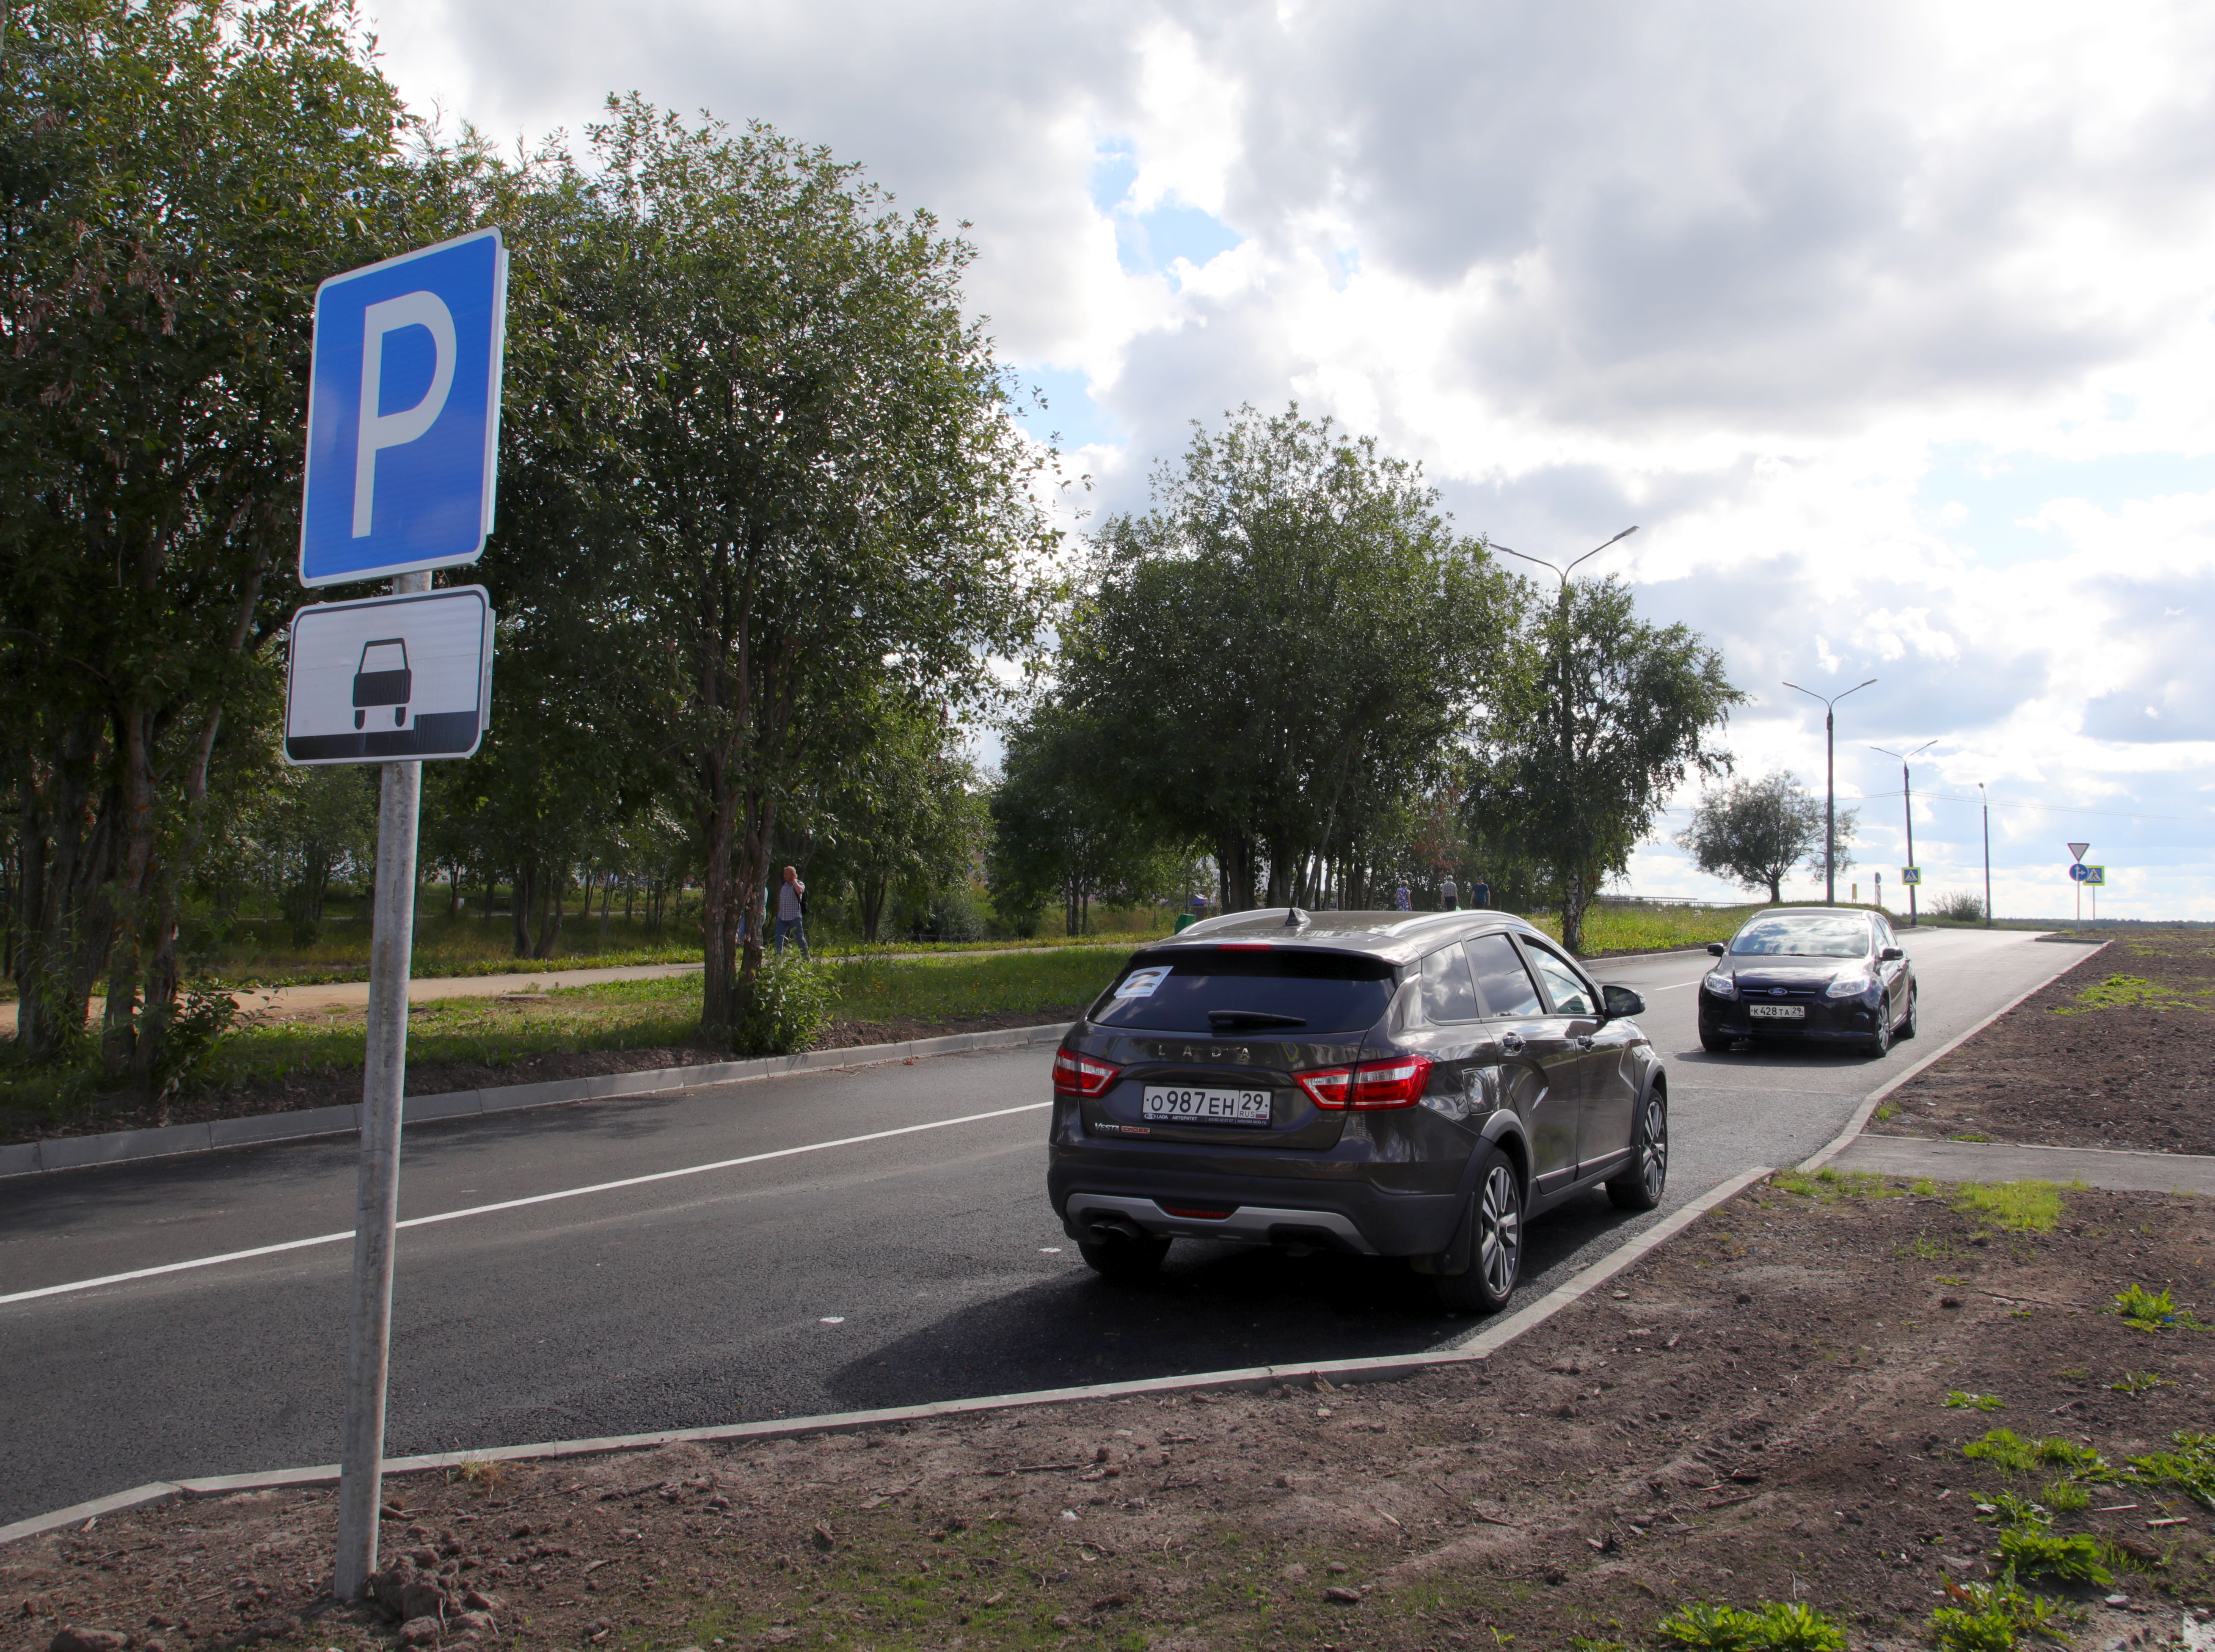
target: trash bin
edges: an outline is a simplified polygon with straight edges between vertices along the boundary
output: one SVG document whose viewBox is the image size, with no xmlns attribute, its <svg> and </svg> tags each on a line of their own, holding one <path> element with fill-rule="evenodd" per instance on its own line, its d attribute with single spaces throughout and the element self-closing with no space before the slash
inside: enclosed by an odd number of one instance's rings
<svg viewBox="0 0 2215 1652">
<path fill-rule="evenodd" d="M 1197 921 L 1196 914 L 1188 912 L 1179 914 L 1175 922 L 1174 932 L 1181 932 Z"/>
</svg>

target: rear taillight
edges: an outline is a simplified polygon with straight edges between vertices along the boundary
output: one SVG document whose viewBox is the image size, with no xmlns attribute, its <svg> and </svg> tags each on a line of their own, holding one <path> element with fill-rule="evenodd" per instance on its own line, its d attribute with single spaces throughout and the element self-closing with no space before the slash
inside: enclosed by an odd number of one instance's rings
<svg viewBox="0 0 2215 1652">
<path fill-rule="evenodd" d="M 1115 1066 L 1065 1049 L 1058 1049 L 1053 1061 L 1053 1090 L 1058 1094 L 1086 1097 L 1099 1096 L 1115 1078 L 1119 1071 Z"/>
<path fill-rule="evenodd" d="M 1433 1064 L 1428 1057 L 1410 1055 L 1364 1063 L 1355 1066 L 1319 1070 L 1294 1075 L 1297 1081 L 1319 1108 L 1369 1110 L 1413 1106 L 1424 1093 Z"/>
</svg>

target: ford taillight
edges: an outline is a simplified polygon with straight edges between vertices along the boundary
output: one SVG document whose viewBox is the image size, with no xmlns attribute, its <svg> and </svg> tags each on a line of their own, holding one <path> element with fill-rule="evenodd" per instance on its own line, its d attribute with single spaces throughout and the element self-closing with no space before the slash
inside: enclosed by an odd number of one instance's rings
<svg viewBox="0 0 2215 1652">
<path fill-rule="evenodd" d="M 1102 1093 L 1117 1076 L 1119 1069 L 1113 1065 L 1065 1049 L 1058 1049 L 1053 1062 L 1053 1089 L 1057 1094 L 1093 1098 Z"/>
<path fill-rule="evenodd" d="M 1353 1066 L 1317 1070 L 1294 1075 L 1296 1080 L 1319 1108 L 1372 1110 L 1415 1105 L 1426 1090 L 1433 1062 L 1423 1055 L 1408 1055 L 1367 1062 Z"/>
</svg>

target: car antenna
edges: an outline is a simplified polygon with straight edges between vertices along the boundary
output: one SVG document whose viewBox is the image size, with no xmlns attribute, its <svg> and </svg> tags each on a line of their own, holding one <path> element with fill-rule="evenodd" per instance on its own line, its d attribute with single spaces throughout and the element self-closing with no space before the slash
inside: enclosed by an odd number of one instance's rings
<svg viewBox="0 0 2215 1652">
<path fill-rule="evenodd" d="M 1310 915 L 1305 911 L 1295 906 L 1289 907 L 1285 925 L 1287 929 L 1296 930 L 1308 925 L 1312 920 Z"/>
</svg>

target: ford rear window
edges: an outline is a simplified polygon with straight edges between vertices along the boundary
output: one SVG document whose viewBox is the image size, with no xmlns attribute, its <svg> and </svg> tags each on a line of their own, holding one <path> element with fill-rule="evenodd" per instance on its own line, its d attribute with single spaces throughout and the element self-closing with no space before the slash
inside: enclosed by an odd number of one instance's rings
<svg viewBox="0 0 2215 1652">
<path fill-rule="evenodd" d="M 1390 963 L 1365 955 L 1263 947 L 1249 949 L 1185 949 L 1138 956 L 1094 1006 L 1089 1019 L 1101 1026 L 1244 1037 L 1300 1037 L 1363 1032 L 1380 1020 L 1392 997 L 1396 978 Z"/>
</svg>

